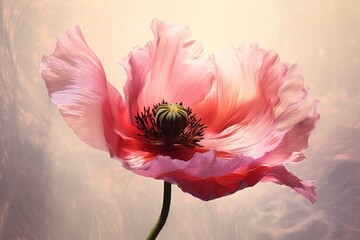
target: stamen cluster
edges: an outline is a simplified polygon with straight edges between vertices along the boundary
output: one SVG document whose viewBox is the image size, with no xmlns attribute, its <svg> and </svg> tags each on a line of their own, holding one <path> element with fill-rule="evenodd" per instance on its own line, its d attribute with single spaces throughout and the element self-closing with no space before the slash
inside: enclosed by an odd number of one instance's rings
<svg viewBox="0 0 360 240">
<path fill-rule="evenodd" d="M 199 143 L 204 137 L 204 130 L 206 126 L 200 122 L 202 120 L 196 118 L 196 114 L 192 114 L 192 110 L 189 108 L 185 109 L 182 103 L 168 103 L 164 100 L 160 103 L 152 106 L 152 108 L 148 107 L 144 107 L 144 111 L 136 115 L 135 118 L 137 127 L 142 134 L 138 134 L 146 138 L 147 143 L 154 145 L 182 145 L 190 148 L 201 147 Z"/>
</svg>

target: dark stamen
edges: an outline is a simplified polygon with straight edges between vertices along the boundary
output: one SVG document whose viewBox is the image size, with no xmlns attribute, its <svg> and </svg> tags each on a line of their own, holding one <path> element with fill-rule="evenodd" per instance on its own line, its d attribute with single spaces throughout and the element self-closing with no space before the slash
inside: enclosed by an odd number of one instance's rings
<svg viewBox="0 0 360 240">
<path fill-rule="evenodd" d="M 197 119 L 195 114 L 192 114 L 192 110 L 189 108 L 185 109 L 181 103 L 176 104 L 168 103 L 163 100 L 161 103 L 154 105 L 151 110 L 150 107 L 144 109 L 144 111 L 135 116 L 136 125 L 141 133 L 139 135 L 144 137 L 148 144 L 157 145 L 166 145 L 179 144 L 190 148 L 201 147 L 199 143 L 204 137 L 204 130 L 206 126 L 200 122 L 200 119 Z"/>
</svg>

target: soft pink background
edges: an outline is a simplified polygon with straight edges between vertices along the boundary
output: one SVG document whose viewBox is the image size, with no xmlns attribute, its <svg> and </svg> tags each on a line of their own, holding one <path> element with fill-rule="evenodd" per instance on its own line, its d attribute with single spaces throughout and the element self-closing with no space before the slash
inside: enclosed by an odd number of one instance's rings
<svg viewBox="0 0 360 240">
<path fill-rule="evenodd" d="M 74 0 L 70 1 L 50 0 L 0 0 L 0 53 L 1 57 L 0 68 L 0 239 L 55 240 L 75 239 L 80 240 L 143 239 L 156 220 L 161 206 L 162 182 L 137 176 L 123 169 L 120 163 L 109 158 L 107 154 L 93 149 L 80 141 L 65 124 L 55 106 L 50 102 L 43 82 L 38 72 L 41 55 L 51 53 L 56 38 L 64 34 L 67 28 L 79 23 L 88 43 L 102 61 L 109 79 L 120 91 L 125 81 L 125 73 L 117 62 L 136 45 L 143 45 L 153 38 L 149 25 L 154 17 L 170 22 L 183 22 L 189 24 L 195 38 L 204 43 L 206 54 L 219 51 L 231 45 L 238 46 L 256 41 L 261 47 L 277 51 L 283 60 L 301 65 L 312 95 L 320 100 L 319 111 L 322 118 L 311 137 L 306 161 L 290 167 L 301 179 L 315 179 L 318 195 L 318 203 L 313 205 L 290 189 L 272 184 L 260 184 L 227 197 L 209 202 L 202 202 L 174 187 L 172 205 L 168 221 L 158 239 L 285 239 L 357 239 L 360 234 L 360 166 L 359 162 L 360 120 L 360 1 L 189 1 L 114 1 Z"/>
</svg>

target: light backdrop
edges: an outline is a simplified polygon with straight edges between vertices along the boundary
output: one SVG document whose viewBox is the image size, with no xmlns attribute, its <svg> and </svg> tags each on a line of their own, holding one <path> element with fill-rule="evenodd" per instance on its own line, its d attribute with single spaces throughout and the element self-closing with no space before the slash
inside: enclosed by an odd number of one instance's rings
<svg viewBox="0 0 360 240">
<path fill-rule="evenodd" d="M 45 86 L 39 74 L 39 65 L 42 55 L 51 53 L 54 47 L 55 39 L 63 35 L 68 28 L 79 24 L 87 42 L 103 63 L 108 78 L 121 92 L 126 78 L 124 71 L 118 63 L 136 45 L 143 45 L 154 37 L 149 26 L 153 17 L 172 23 L 188 23 L 193 33 L 193 38 L 203 42 L 206 54 L 220 51 L 228 47 L 257 42 L 261 48 L 273 49 L 280 54 L 281 59 L 302 66 L 306 82 L 310 87 L 310 94 L 321 101 L 318 108 L 321 118 L 310 139 L 306 161 L 290 167 L 301 179 L 314 179 L 317 187 L 317 204 L 313 205 L 290 188 L 268 183 L 262 183 L 229 196 L 209 202 L 204 202 L 174 187 L 170 216 L 158 239 L 197 239 L 201 240 L 222 239 L 285 239 L 301 240 L 356 239 L 360 234 L 360 166 L 359 162 L 360 122 L 360 1 L 235 1 L 184 1 L 66 0 L 0 0 L 1 11 L 0 46 L 1 61 L 0 70 L 0 239 L 7 240 L 23 239 L 30 240 L 81 240 L 144 239 L 158 217 L 162 199 L 162 182 L 138 176 L 123 169 L 119 161 L 110 159 L 108 154 L 91 148 L 79 140 L 64 122 L 56 107 L 49 100 Z"/>
</svg>

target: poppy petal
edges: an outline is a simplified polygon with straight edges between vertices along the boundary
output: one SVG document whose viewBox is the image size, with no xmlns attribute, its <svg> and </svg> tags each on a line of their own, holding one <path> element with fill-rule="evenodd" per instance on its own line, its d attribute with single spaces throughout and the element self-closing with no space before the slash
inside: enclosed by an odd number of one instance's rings
<svg viewBox="0 0 360 240">
<path fill-rule="evenodd" d="M 279 79 L 284 78 L 283 74 L 285 66 L 279 65 L 279 57 L 272 51 L 265 51 L 257 47 L 257 45 L 250 46 L 237 49 L 233 48 L 213 56 L 214 64 L 216 68 L 216 79 L 211 93 L 200 103 L 194 106 L 194 111 L 208 127 L 205 134 L 205 138 L 201 143 L 206 149 L 214 149 L 220 152 L 228 152 L 238 155 L 244 155 L 258 158 L 274 148 L 278 145 L 285 133 L 277 131 L 274 122 L 274 115 L 271 104 L 269 99 L 280 86 Z M 266 76 L 267 72 L 272 72 L 271 76 Z M 266 78 L 268 84 L 264 84 Z"/>
<path fill-rule="evenodd" d="M 213 66 L 209 57 L 201 57 L 200 55 L 203 50 L 202 43 L 187 39 L 192 35 L 187 25 L 182 24 L 176 25 L 169 25 L 157 20 L 153 20 L 151 27 L 155 35 L 155 40 L 151 41 L 143 48 L 136 48 L 132 50 L 128 57 L 121 62 L 127 73 L 128 79 L 124 88 L 126 102 L 129 108 L 130 115 L 134 116 L 145 107 L 150 107 L 164 100 L 168 102 L 182 102 L 186 106 L 190 106 L 197 102 L 201 101 L 210 91 L 213 79 Z"/>
<path fill-rule="evenodd" d="M 77 26 L 67 31 L 66 35 L 58 40 L 53 54 L 43 57 L 40 69 L 42 77 L 45 81 L 49 95 L 52 100 L 58 107 L 65 121 L 82 140 L 91 146 L 109 152 L 116 157 L 124 160 L 131 159 L 132 151 L 136 151 L 139 143 L 135 137 L 137 136 L 137 129 L 129 123 L 128 112 L 125 104 L 120 94 L 106 79 L 104 70 L 100 61 L 88 46 L 84 39 L 79 27 Z"/>
<path fill-rule="evenodd" d="M 288 172 L 284 166 L 277 166 L 272 168 L 271 169 L 264 177 L 263 177 L 261 181 L 266 182 L 273 182 L 281 185 L 285 185 L 290 187 L 294 189 L 294 190 L 302 195 L 314 204 L 316 201 L 315 197 L 316 195 L 315 188 L 312 181 L 303 181 L 298 178 L 294 175 L 292 173 Z"/>
<path fill-rule="evenodd" d="M 272 51 L 267 51 L 260 49 L 257 44 L 237 49 L 232 48 L 220 54 L 214 55 L 213 60 L 216 67 L 216 78 L 214 87 L 209 95 L 200 103 L 195 106 L 194 110 L 209 127 L 201 144 L 207 149 L 213 149 L 217 151 L 249 156 L 256 159 L 275 149 L 279 150 L 279 144 L 284 150 L 284 143 L 292 145 L 299 144 L 306 145 L 310 133 L 313 127 L 307 128 L 306 132 L 298 132 L 303 137 L 296 139 L 289 136 L 288 132 L 297 125 L 314 125 L 318 118 L 316 111 L 317 102 L 309 97 L 308 90 L 304 85 L 301 69 L 296 65 L 290 65 L 281 63 L 277 54 Z M 299 148 L 295 149 L 288 148 L 286 153 L 288 157 Z M 279 158 L 278 160 L 286 161 L 286 158 Z M 298 139 L 304 140 L 301 144 Z M 212 110 L 217 114 L 211 114 Z"/>
<path fill-rule="evenodd" d="M 313 188 L 306 182 L 302 182 L 290 173 L 280 167 L 272 167 L 262 165 L 263 159 L 255 159 L 243 156 L 238 156 L 230 160 L 219 157 L 218 158 L 213 150 L 205 153 L 196 153 L 192 159 L 188 161 L 183 161 L 163 156 L 159 156 L 154 160 L 145 164 L 139 168 L 129 169 L 137 174 L 163 180 L 175 184 L 185 192 L 187 192 L 196 197 L 206 201 L 229 195 L 247 187 L 253 186 L 260 181 L 272 181 L 290 186 L 313 202 L 314 196 Z M 284 172 L 284 178 L 276 175 Z"/>
<path fill-rule="evenodd" d="M 196 153 L 192 159 L 188 161 L 184 161 L 176 159 L 172 159 L 166 156 L 160 156 L 139 168 L 129 169 L 139 175 L 160 179 L 170 182 L 179 186 L 184 192 L 188 192 L 194 196 L 206 201 L 227 195 L 247 186 L 247 184 L 240 185 L 245 176 L 237 173 L 231 185 L 225 183 L 221 184 L 215 180 L 230 176 L 235 169 L 248 168 L 247 164 L 251 162 L 252 159 L 246 158 L 236 158 L 231 161 L 222 159 L 217 157 L 214 151 L 210 151 L 205 153 Z M 262 178 L 260 177 L 257 181 L 258 181 Z"/>
</svg>

